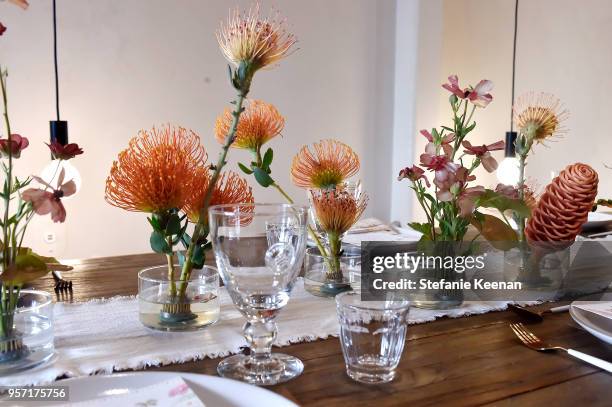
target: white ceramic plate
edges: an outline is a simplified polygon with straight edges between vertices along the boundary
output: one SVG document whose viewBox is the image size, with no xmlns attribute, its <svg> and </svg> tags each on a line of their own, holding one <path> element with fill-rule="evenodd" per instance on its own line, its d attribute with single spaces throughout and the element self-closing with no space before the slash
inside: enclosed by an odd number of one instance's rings
<svg viewBox="0 0 612 407">
<path fill-rule="evenodd" d="M 594 313 L 577 308 L 576 305 L 592 303 L 594 301 L 574 301 L 571 305 L 570 310 L 570 314 L 576 323 L 577 323 L 588 332 L 605 342 L 612 345 L 612 320 L 603 317 Z"/>
<path fill-rule="evenodd" d="M 207 407 L 231 407 L 254 406 L 279 407 L 298 407 L 294 403 L 266 389 L 233 380 L 212 376 L 188 373 L 174 372 L 136 372 L 132 373 L 118 374 L 104 376 L 90 376 L 59 381 L 53 384 L 69 386 L 70 402 L 81 402 L 111 395 L 117 395 L 124 394 L 134 389 L 150 386 L 179 376 L 183 378 L 193 391 Z M 55 403 L 47 403 L 43 405 L 52 405 Z M 28 405 L 36 405 L 32 403 Z"/>
</svg>

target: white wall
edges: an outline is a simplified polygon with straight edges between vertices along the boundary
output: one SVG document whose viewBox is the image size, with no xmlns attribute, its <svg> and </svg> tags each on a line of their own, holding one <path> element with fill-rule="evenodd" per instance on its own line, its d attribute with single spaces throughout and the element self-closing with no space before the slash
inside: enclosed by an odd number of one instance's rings
<svg viewBox="0 0 612 407">
<path fill-rule="evenodd" d="M 46 219 L 36 218 L 29 231 L 29 243 L 41 252 L 68 258 L 104 256 L 148 251 L 148 226 L 143 214 L 127 213 L 104 202 L 104 183 L 113 159 L 139 129 L 168 122 L 191 128 L 199 133 L 212 158 L 216 158 L 219 149 L 213 137 L 214 119 L 234 95 L 227 81 L 226 63 L 218 50 L 214 32 L 236 2 L 217 0 L 197 1 L 129 0 L 58 0 L 62 118 L 69 121 L 71 139 L 84 147 L 86 153 L 73 161 L 82 173 L 83 187 L 79 195 L 66 203 L 68 217 L 65 224 L 53 225 Z M 372 196 L 369 213 L 388 219 L 390 187 L 394 171 L 388 158 L 392 147 L 389 136 L 392 120 L 385 116 L 392 106 L 393 88 L 392 76 L 394 55 L 393 44 L 395 1 L 345 0 L 283 1 L 263 2 L 265 10 L 271 3 L 283 12 L 299 40 L 299 50 L 273 71 L 258 73 L 250 96 L 273 102 L 287 119 L 283 139 L 275 140 L 275 175 L 291 194 L 305 202 L 305 193 L 290 184 L 288 172 L 291 159 L 300 146 L 325 138 L 336 138 L 350 144 L 363 157 L 362 175 L 366 189 Z M 33 1 L 26 13 L 6 3 L 0 3 L 2 21 L 9 29 L 0 40 L 0 62 L 9 67 L 10 111 L 14 131 L 30 138 L 31 146 L 18 163 L 22 174 L 37 173 L 48 161 L 48 121 L 54 117 L 52 70 L 51 1 Z M 255 186 L 256 201 L 281 201 L 274 192 Z M 238 160 L 247 161 L 248 157 L 244 151 L 232 151 L 230 167 Z M 43 243 L 45 232 L 56 232 L 57 242 L 51 245 Z M 245 7 L 250 2 L 237 1 Z"/>
<path fill-rule="evenodd" d="M 612 2 L 605 0 L 520 0 L 517 55 L 516 96 L 528 91 L 543 91 L 553 93 L 563 100 L 571 115 L 565 126 L 570 130 L 564 138 L 550 144 L 548 148 L 537 145 L 527 167 L 527 175 L 543 188 L 550 180 L 551 171 L 558 172 L 568 165 L 577 162 L 583 162 L 593 166 L 600 175 L 600 197 L 612 197 L 612 171 L 604 167 L 605 163 L 612 164 L 610 132 L 608 122 L 612 108 L 612 76 L 608 75 L 612 68 L 612 53 L 609 45 L 612 34 Z M 449 74 L 459 74 L 460 84 L 475 84 L 482 78 L 490 79 L 495 83 L 494 100 L 486 109 L 477 111 L 477 128 L 471 135 L 477 144 L 490 143 L 503 138 L 510 125 L 512 48 L 514 0 L 420 0 L 425 11 L 420 13 L 418 94 L 415 135 L 417 129 L 438 126 L 449 121 L 448 93 L 439 87 Z M 495 186 L 497 179 L 481 169 L 477 175 L 484 186 Z M 414 159 L 418 160 L 424 146 L 424 138 L 416 134 Z M 416 207 L 413 216 L 418 216 L 420 212 Z M 503 151 L 496 155 L 501 160 Z"/>
</svg>

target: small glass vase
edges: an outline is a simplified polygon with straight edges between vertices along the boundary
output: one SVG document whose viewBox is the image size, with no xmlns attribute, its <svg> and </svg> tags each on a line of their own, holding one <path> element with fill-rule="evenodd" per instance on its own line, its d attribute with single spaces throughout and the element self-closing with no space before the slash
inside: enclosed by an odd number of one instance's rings
<svg viewBox="0 0 612 407">
<path fill-rule="evenodd" d="M 322 256 L 318 248 L 309 248 L 306 252 L 304 267 L 305 272 L 304 277 L 304 286 L 307 291 L 315 296 L 326 297 L 333 297 L 339 293 L 353 289 L 357 289 L 360 284 L 361 268 L 361 251 L 359 247 L 344 247 L 340 259 L 340 263 L 341 277 L 336 277 L 330 271 L 330 261 L 327 257 Z"/>
<path fill-rule="evenodd" d="M 424 260 L 424 265 L 415 271 L 415 281 L 425 279 L 435 284 L 444 282 L 449 283 L 454 283 L 459 281 L 463 278 L 463 274 L 458 272 L 454 267 L 446 267 L 444 259 L 449 257 L 453 258 L 465 251 L 462 247 L 462 242 L 441 241 L 425 243 L 418 251 L 413 254 L 416 256 L 422 256 Z M 424 289 L 416 292 L 412 300 L 412 305 L 418 308 L 440 310 L 454 309 L 462 306 L 464 299 L 464 293 L 462 289 L 456 288 L 441 288 L 439 289 Z"/>
<path fill-rule="evenodd" d="M 16 306 L 12 311 L 8 309 L 0 313 L 0 363 L 0 377 L 39 366 L 52 360 L 54 356 L 53 311 L 52 296 L 47 292 L 32 290 L 21 290 L 18 295 Z M 3 286 L 3 302 L 10 289 Z"/>
<path fill-rule="evenodd" d="M 168 265 L 163 265 L 141 270 L 138 275 L 139 283 L 139 319 L 143 325 L 154 330 L 167 331 L 196 331 L 214 323 L 219 319 L 220 307 L 218 296 L 219 282 L 219 275 L 216 268 L 209 266 L 205 266 L 201 269 L 194 269 L 186 283 L 174 280 L 174 295 L 172 285 L 168 277 Z M 180 271 L 180 266 L 175 265 L 175 269 Z"/>
</svg>

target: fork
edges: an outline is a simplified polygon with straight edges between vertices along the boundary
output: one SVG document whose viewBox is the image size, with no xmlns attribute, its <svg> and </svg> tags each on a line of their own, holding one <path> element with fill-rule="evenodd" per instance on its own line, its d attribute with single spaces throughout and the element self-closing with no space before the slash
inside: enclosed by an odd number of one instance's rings
<svg viewBox="0 0 612 407">
<path fill-rule="evenodd" d="M 68 281 L 63 279 L 59 271 L 55 270 L 51 272 L 55 283 L 54 289 L 57 293 L 59 291 L 72 292 L 72 281 Z"/>
<path fill-rule="evenodd" d="M 525 328 L 522 323 L 516 323 L 514 324 L 510 324 L 510 327 L 514 333 L 521 341 L 525 345 L 531 349 L 542 352 L 562 350 L 567 352 L 570 355 L 583 361 L 612 373 L 612 363 L 578 351 L 573 349 L 569 349 L 559 346 L 555 346 L 544 342 L 534 334 Z"/>
</svg>

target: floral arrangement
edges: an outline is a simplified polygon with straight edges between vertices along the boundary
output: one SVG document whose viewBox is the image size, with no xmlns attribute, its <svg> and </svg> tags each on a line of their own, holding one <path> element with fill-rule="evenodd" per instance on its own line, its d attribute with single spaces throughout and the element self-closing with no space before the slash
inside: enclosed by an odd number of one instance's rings
<svg viewBox="0 0 612 407">
<path fill-rule="evenodd" d="M 192 270 L 203 266 L 205 250 L 208 246 L 208 207 L 217 204 L 253 202 L 252 192 L 245 179 L 232 172 L 223 172 L 230 147 L 258 149 L 266 138 L 274 137 L 277 133 L 258 134 L 261 139 L 244 138 L 245 129 L 257 129 L 259 115 L 271 115 L 266 106 L 256 101 L 246 102 L 255 74 L 263 68 L 270 68 L 291 53 L 297 39 L 285 29 L 285 22 L 277 13 L 265 19 L 260 14 L 258 3 L 245 13 L 235 10 L 217 32 L 220 50 L 228 61 L 230 81 L 237 95 L 230 108 L 226 109 L 216 124 L 217 139 L 223 146 L 216 164 L 206 164 L 207 155 L 194 132 L 168 125 L 159 130 L 143 131 L 129 143 L 128 149 L 122 152 L 112 168 L 106 186 L 106 199 L 111 204 L 127 210 L 150 213 L 148 220 L 153 229 L 150 240 L 152 250 L 167 255 L 171 299 L 181 304 Z M 174 247 L 177 243 L 184 245 L 184 251 L 177 251 L 181 266 L 180 272 L 174 269 Z M 194 225 L 191 234 L 187 233 L 190 222 Z M 188 313 L 188 304 L 179 312 Z"/>
<path fill-rule="evenodd" d="M 22 245 L 28 226 L 34 215 L 51 215 L 53 222 L 64 222 L 66 218 L 66 210 L 61 200 L 76 193 L 76 183 L 67 177 L 61 163 L 84 152 L 77 144 L 62 145 L 54 143 L 48 145 L 57 164 L 55 173 L 49 183 L 36 175 L 22 179 L 14 175 L 15 161 L 21 157 L 22 153 L 29 145 L 29 139 L 12 132 L 8 111 L 7 71 L 0 66 L 0 85 L 4 107 L 4 117 L 6 137 L 0 139 L 0 148 L 4 178 L 1 197 L 4 204 L 4 210 L 0 224 L 2 228 L 1 246 L 2 266 L 0 277 L 1 282 L 0 293 L 0 347 L 1 359 L 17 357 L 24 351 L 24 346 L 13 324 L 13 318 L 17 307 L 20 291 L 23 285 L 40 277 L 52 270 L 70 270 L 71 268 L 60 264 L 56 259 L 39 255 Z M 34 180 L 39 186 L 32 185 Z M 57 184 L 51 184 L 56 178 Z"/>
<path fill-rule="evenodd" d="M 408 180 L 427 219 L 426 223 L 410 223 L 409 225 L 423 234 L 422 241 L 447 241 L 462 242 L 470 224 L 474 225 L 480 233 L 495 245 L 513 244 L 518 238 L 506 216 L 507 210 L 518 216 L 528 217 L 529 211 L 518 196 L 511 196 L 500 186 L 495 190 L 487 189 L 480 185 L 474 185 L 476 178 L 474 171 L 481 166 L 488 172 L 497 170 L 497 162 L 491 153 L 504 148 L 504 142 L 500 141 L 486 145 L 475 146 L 468 138 L 477 125 L 473 118 L 476 110 L 486 108 L 493 98 L 490 93 L 493 88 L 492 81 L 482 80 L 475 86 L 460 87 L 457 76 L 452 75 L 442 87 L 450 92 L 449 102 L 452 113 L 451 125 L 419 132 L 428 140 L 424 153 L 420 155 L 420 163 L 400 170 L 398 180 Z M 500 217 L 484 213 L 479 208 L 494 208 L 499 211 Z M 431 182 L 428 173 L 432 173 Z"/>
</svg>

